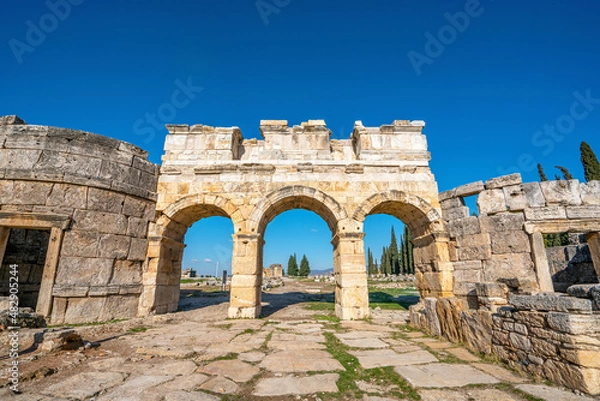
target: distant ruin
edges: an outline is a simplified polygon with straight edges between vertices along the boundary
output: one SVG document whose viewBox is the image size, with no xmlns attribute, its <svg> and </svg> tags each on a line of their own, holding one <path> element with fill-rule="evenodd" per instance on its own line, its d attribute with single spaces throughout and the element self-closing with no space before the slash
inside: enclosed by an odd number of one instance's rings
<svg viewBox="0 0 600 401">
<path fill-rule="evenodd" d="M 68 129 L 29 125 L 15 116 L 0 118 L 0 307 L 6 298 L 8 265 L 18 263 L 25 277 L 22 299 L 53 324 L 99 321 L 175 311 L 178 305 L 185 232 L 194 222 L 213 215 L 231 218 L 234 228 L 229 318 L 255 318 L 261 314 L 261 280 L 270 274 L 263 266 L 264 229 L 276 216 L 290 209 L 306 209 L 321 215 L 331 230 L 334 263 L 336 315 L 342 319 L 361 319 L 369 316 L 363 225 L 366 215 L 386 213 L 407 223 L 413 235 L 416 284 L 422 301 L 411 308 L 411 324 L 435 335 L 462 342 L 475 351 L 493 355 L 513 365 L 572 388 L 596 395 L 600 390 L 600 182 L 556 181 L 523 184 L 519 174 L 478 182 L 440 193 L 430 167 L 423 122 L 399 120 L 380 127 L 365 127 L 358 121 L 349 139 L 333 140 L 323 120 L 313 120 L 291 128 L 286 121 L 261 121 L 262 140 L 244 139 L 238 127 L 218 128 L 201 125 L 169 125 L 161 167 L 147 161 L 147 153 L 137 147 L 106 137 Z M 569 235 L 569 244 L 555 249 L 546 248 L 543 236 L 548 234 Z M 466 206 L 465 198 L 477 196 L 477 213 Z"/>
</svg>

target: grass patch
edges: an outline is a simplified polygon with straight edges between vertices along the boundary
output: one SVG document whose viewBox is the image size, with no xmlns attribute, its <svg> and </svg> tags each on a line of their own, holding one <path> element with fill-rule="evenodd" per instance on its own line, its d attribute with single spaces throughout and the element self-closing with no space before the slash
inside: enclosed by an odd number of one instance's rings
<svg viewBox="0 0 600 401">
<path fill-rule="evenodd" d="M 134 327 L 130 329 L 129 328 L 129 332 L 134 333 L 142 333 L 147 331 L 148 329 L 148 327 L 142 326 L 136 326 L 138 327 Z"/>
<path fill-rule="evenodd" d="M 324 302 L 311 302 L 305 304 L 304 307 L 305 310 L 316 311 L 334 311 L 335 309 L 335 305 L 334 303 Z"/>
<path fill-rule="evenodd" d="M 316 320 L 321 321 L 325 321 L 333 323 L 339 323 L 341 322 L 339 318 L 333 315 L 329 314 L 316 314 L 312 317 Z"/>
<path fill-rule="evenodd" d="M 336 338 L 333 333 L 325 332 L 324 335 L 326 339 L 326 349 L 332 356 L 342 364 L 344 371 L 339 372 L 340 376 L 337 385 L 339 390 L 339 394 L 321 394 L 321 399 L 361 399 L 365 392 L 359 389 L 356 383 L 358 381 L 363 381 L 379 385 L 384 384 L 385 387 L 394 386 L 385 394 L 378 394 L 382 396 L 388 395 L 403 399 L 420 400 L 419 394 L 405 381 L 396 374 L 392 367 L 387 367 L 371 369 L 365 369 L 361 367 L 357 358 L 349 353 L 347 347 Z"/>
<path fill-rule="evenodd" d="M 385 310 L 407 310 L 409 306 L 413 305 L 419 302 L 420 298 L 417 290 L 411 287 L 405 288 L 387 288 L 369 287 L 369 299 L 370 307 L 374 308 L 378 307 Z"/>
</svg>

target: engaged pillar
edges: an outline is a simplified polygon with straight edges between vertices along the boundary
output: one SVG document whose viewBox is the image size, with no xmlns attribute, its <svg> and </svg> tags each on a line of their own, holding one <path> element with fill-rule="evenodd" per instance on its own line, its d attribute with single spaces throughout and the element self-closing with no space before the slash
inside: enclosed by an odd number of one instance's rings
<svg viewBox="0 0 600 401">
<path fill-rule="evenodd" d="M 334 248 L 334 270 L 336 281 L 336 291 L 335 296 L 336 302 L 335 309 L 337 317 L 343 320 L 362 319 L 370 316 L 368 294 L 368 289 L 363 239 L 365 234 L 361 232 L 359 233 L 339 233 L 335 235 L 332 241 Z"/>
<path fill-rule="evenodd" d="M 261 235 L 257 234 L 239 234 L 233 234 L 232 277 L 230 292 L 230 304 L 228 312 L 229 318 L 256 318 L 260 316 L 261 310 L 262 263 L 262 253 L 264 242 Z"/>
</svg>

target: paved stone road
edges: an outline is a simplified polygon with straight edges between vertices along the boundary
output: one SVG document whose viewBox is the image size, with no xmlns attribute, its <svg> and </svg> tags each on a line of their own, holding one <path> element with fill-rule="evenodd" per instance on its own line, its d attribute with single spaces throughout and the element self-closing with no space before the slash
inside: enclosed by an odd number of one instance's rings
<svg viewBox="0 0 600 401">
<path fill-rule="evenodd" d="M 227 308 L 226 299 L 213 298 L 207 307 L 135 321 L 138 328 L 105 340 L 99 348 L 58 354 L 62 364 L 56 373 L 21 383 L 22 395 L 14 395 L 0 388 L 0 400 L 48 401 L 53 400 L 137 401 L 268 400 L 319 400 L 336 399 L 378 401 L 419 398 L 424 401 L 517 400 L 588 400 L 593 399 L 566 391 L 534 383 L 530 378 L 520 376 L 496 364 L 482 360 L 465 349 L 409 329 L 406 325 L 407 313 L 402 311 L 374 311 L 372 320 L 338 323 L 329 310 L 320 310 L 322 305 L 301 303 L 309 297 L 296 290 L 282 305 L 273 305 L 282 297 L 274 297 L 268 318 L 239 321 L 221 319 Z M 38 353 L 23 356 L 23 370 L 28 364 L 49 362 L 58 355 Z M 196 307 L 207 300 L 196 298 Z"/>
</svg>

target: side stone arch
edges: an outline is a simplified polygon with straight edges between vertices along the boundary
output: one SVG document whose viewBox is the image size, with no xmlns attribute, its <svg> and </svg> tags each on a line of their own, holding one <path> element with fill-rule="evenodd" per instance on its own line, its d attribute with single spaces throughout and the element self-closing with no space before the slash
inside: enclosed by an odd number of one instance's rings
<svg viewBox="0 0 600 401">
<path fill-rule="evenodd" d="M 228 198 L 217 195 L 200 195 L 186 196 L 169 205 L 163 210 L 158 212 L 158 216 L 155 223 L 150 224 L 148 236 L 149 245 L 143 273 L 144 292 L 140 300 L 139 315 L 146 315 L 151 312 L 158 313 L 171 312 L 177 310 L 180 291 L 180 283 L 185 234 L 191 225 L 204 218 L 218 216 L 230 218 L 234 226 L 234 231 L 242 230 L 243 218 L 239 208 Z"/>
<path fill-rule="evenodd" d="M 375 194 L 363 202 L 353 211 L 352 218 L 362 224 L 367 216 L 373 214 L 389 214 L 403 221 L 411 230 L 414 256 L 416 283 L 422 297 L 440 296 L 453 296 L 453 265 L 450 261 L 449 244 L 449 238 L 441 213 L 428 201 L 418 196 L 401 191 L 392 190 Z"/>
</svg>

